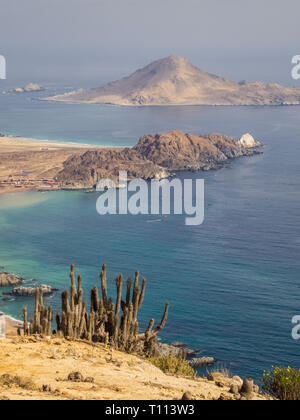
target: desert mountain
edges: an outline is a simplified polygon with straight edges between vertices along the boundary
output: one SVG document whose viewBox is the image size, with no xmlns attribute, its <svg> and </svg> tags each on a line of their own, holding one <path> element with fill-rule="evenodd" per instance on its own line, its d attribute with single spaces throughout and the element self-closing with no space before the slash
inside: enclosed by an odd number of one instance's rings
<svg viewBox="0 0 300 420">
<path fill-rule="evenodd" d="M 237 83 L 205 72 L 195 66 L 185 59 L 177 56 L 171 56 L 152 63 L 129 76 L 118 81 L 112 82 L 104 86 L 86 90 L 82 89 L 49 98 L 45 100 L 72 102 L 77 103 L 112 104 L 128 106 L 174 105 L 300 105 L 300 88 L 290 88 L 275 84 L 267 84 L 260 82 L 244 82 Z"/>
</svg>

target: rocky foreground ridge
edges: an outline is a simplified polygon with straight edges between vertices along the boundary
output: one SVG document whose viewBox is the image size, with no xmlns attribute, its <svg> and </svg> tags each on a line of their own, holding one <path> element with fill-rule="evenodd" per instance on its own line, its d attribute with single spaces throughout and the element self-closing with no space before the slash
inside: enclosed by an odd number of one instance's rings
<svg viewBox="0 0 300 420">
<path fill-rule="evenodd" d="M 180 131 L 173 131 L 164 134 L 148 135 L 141 138 L 136 146 L 120 150 L 106 149 L 85 152 L 81 155 L 72 156 L 64 162 L 64 168 L 56 175 L 56 180 L 65 189 L 94 188 L 99 180 L 108 178 L 118 184 L 119 171 L 127 171 L 129 179 L 139 178 L 146 179 L 161 179 L 169 177 L 176 171 L 193 170 L 202 170 L 206 171 L 221 168 L 232 159 L 244 156 L 250 156 L 259 153 L 260 144 L 250 134 L 246 134 L 238 141 L 230 137 L 219 134 L 201 135 L 185 134 Z"/>
<path fill-rule="evenodd" d="M 293 105 L 300 105 L 300 88 L 285 87 L 275 83 L 269 84 L 261 82 L 249 82 L 243 81 L 238 83 L 206 72 L 198 68 L 183 57 L 171 56 L 156 61 L 130 75 L 120 80 L 92 89 L 82 89 L 48 98 L 45 100 L 79 103 L 113 104 L 125 106 L 151 106 L 174 105 Z"/>
<path fill-rule="evenodd" d="M 36 336 L 27 338 L 21 337 L 12 337 L 6 340 L 0 340 L 0 400 L 173 400 L 182 400 L 183 394 L 192 400 L 266 400 L 271 398 L 259 392 L 258 386 L 251 386 L 251 392 L 243 392 L 242 385 L 243 381 L 238 377 L 226 377 L 219 373 L 211 373 L 205 378 L 190 379 L 176 376 L 167 375 L 144 359 L 114 350 L 102 344 L 98 344 L 54 338 L 41 338 Z"/>
</svg>

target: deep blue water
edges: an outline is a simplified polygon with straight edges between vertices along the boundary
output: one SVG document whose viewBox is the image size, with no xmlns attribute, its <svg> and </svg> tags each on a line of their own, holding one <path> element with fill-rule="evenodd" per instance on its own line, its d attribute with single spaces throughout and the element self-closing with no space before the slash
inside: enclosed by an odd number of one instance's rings
<svg viewBox="0 0 300 420">
<path fill-rule="evenodd" d="M 205 355 L 215 357 L 237 374 L 258 376 L 271 365 L 280 364 L 300 367 L 299 342 L 292 340 L 291 333 L 293 316 L 300 313 L 299 277 L 300 271 L 300 195 L 300 107 L 206 107 L 126 108 L 41 103 L 24 96 L 4 96 L 0 97 L 0 132 L 47 139 L 101 144 L 134 145 L 141 134 L 176 129 L 198 133 L 219 132 L 237 137 L 246 132 L 250 132 L 265 145 L 263 155 L 236 160 L 222 170 L 205 173 L 180 173 L 180 177 L 204 177 L 206 185 L 205 223 L 198 227 L 185 227 L 184 216 L 170 216 L 157 223 L 147 223 L 157 216 L 100 216 L 95 212 L 97 195 L 80 192 L 34 193 L 8 195 L 0 197 L 0 264 L 5 270 L 63 289 L 69 286 L 68 265 L 73 262 L 83 277 L 86 290 L 99 283 L 99 273 L 102 263 L 107 263 L 111 290 L 114 296 L 114 277 L 118 272 L 131 277 L 137 267 L 148 280 L 148 288 L 141 316 L 143 327 L 152 316 L 159 321 L 166 301 L 171 303 L 169 320 L 161 336 L 164 341 L 183 341 L 193 348 L 202 348 Z M 32 304 L 22 298 L 11 302 L 2 302 L 0 297 L 0 310 L 19 318 L 25 302 L 32 310 Z M 58 309 L 59 293 L 49 300 Z"/>
</svg>

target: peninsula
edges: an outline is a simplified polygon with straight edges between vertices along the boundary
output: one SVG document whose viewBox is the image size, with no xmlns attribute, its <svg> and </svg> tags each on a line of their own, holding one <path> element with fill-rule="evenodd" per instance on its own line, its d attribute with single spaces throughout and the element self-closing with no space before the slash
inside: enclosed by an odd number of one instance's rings
<svg viewBox="0 0 300 420">
<path fill-rule="evenodd" d="M 189 170 L 204 170 L 219 169 L 233 159 L 244 156 L 251 156 L 260 152 L 260 144 L 249 134 L 245 134 L 238 140 L 219 134 L 201 135 L 185 134 L 177 130 L 166 133 L 142 136 L 136 146 L 129 148 L 108 148 L 84 145 L 44 142 L 25 139 L 0 138 L 0 193 L 23 191 L 49 191 L 64 189 L 72 190 L 85 189 L 94 189 L 99 179 L 111 179 L 117 184 L 119 171 L 127 171 L 129 179 L 139 178 L 146 179 L 161 179 L 169 177 L 176 171 Z"/>
<path fill-rule="evenodd" d="M 175 56 L 170 56 L 163 59 L 158 60 L 135 72 L 129 76 L 117 81 L 109 83 L 103 86 L 90 89 L 82 89 L 46 98 L 45 100 L 75 103 L 102 104 L 112 104 L 126 106 L 151 106 L 176 105 L 300 105 L 300 88 L 285 87 L 275 83 L 267 84 L 260 82 L 251 82 L 243 81 L 238 83 L 206 72 L 198 68 L 184 58 Z"/>
</svg>

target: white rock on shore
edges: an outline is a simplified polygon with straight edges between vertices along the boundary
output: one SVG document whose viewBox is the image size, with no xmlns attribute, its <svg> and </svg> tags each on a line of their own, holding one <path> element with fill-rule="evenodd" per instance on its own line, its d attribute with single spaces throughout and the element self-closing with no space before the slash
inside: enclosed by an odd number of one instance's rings
<svg viewBox="0 0 300 420">
<path fill-rule="evenodd" d="M 252 148 L 257 147 L 261 145 L 259 142 L 255 141 L 254 137 L 251 134 L 247 133 L 248 134 L 244 134 L 238 142 L 242 147 L 247 148 Z"/>
</svg>

